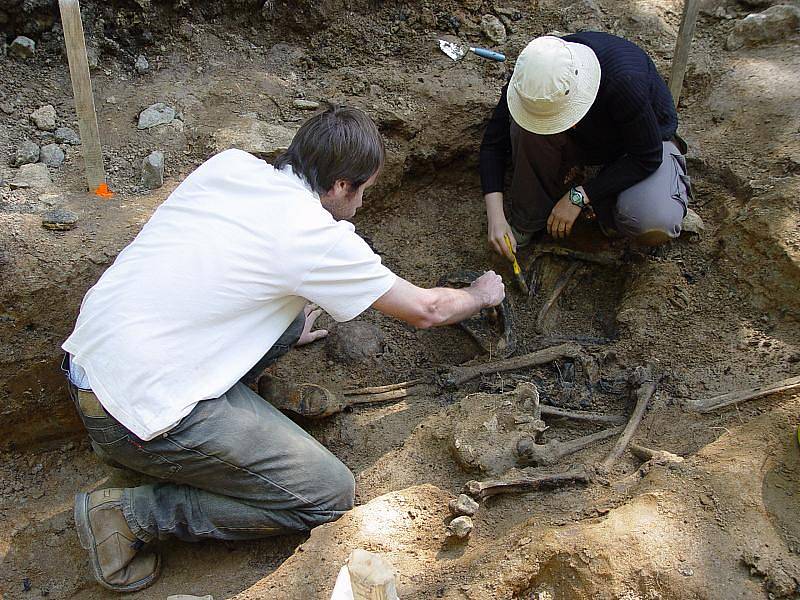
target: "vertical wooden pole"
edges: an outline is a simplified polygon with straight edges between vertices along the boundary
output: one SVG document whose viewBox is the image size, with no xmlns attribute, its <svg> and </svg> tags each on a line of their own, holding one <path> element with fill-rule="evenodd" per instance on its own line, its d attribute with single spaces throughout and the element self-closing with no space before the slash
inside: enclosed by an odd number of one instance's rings
<svg viewBox="0 0 800 600">
<path fill-rule="evenodd" d="M 107 190 L 98 126 L 90 76 L 83 28 L 78 0 L 59 0 L 59 4 L 78 121 L 88 189 L 102 196 Z"/>
<path fill-rule="evenodd" d="M 685 73 L 688 61 L 689 52 L 694 33 L 699 8 L 700 0 L 685 0 L 683 13 L 674 52 L 669 84 L 670 89 L 676 108 L 677 108 L 682 88 Z"/>
</svg>

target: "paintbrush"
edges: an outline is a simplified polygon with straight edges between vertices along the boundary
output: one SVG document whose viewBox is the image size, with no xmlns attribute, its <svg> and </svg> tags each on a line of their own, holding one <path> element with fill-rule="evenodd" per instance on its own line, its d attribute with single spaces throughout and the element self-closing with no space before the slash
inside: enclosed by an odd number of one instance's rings
<svg viewBox="0 0 800 600">
<path fill-rule="evenodd" d="M 513 250 L 509 236 L 506 232 L 504 236 L 505 243 L 511 256 L 513 272 L 516 280 L 523 293 L 527 296 L 529 295 L 529 289 L 519 264 Z"/>
</svg>

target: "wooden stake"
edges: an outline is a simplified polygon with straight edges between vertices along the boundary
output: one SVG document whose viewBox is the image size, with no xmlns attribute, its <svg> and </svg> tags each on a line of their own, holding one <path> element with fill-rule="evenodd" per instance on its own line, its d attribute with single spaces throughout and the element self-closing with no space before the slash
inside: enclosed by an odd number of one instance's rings
<svg viewBox="0 0 800 600">
<path fill-rule="evenodd" d="M 749 400 L 758 398 L 775 393 L 800 389 L 800 376 L 794 377 L 766 385 L 743 390 L 739 390 L 721 395 L 699 400 L 691 401 L 687 403 L 687 408 L 701 413 L 705 413 L 720 409 L 730 405 Z"/>
<path fill-rule="evenodd" d="M 78 0 L 59 0 L 59 4 L 78 121 L 87 182 L 89 191 L 107 193 L 107 189 L 98 127 L 87 56 L 85 41 Z"/>
<path fill-rule="evenodd" d="M 347 562 L 354 600 L 398 600 L 396 588 L 394 571 L 390 563 L 379 555 L 360 549 L 352 550 Z"/>
<path fill-rule="evenodd" d="M 682 87 L 685 73 L 688 61 L 689 52 L 694 33 L 696 21 L 699 9 L 700 0 L 685 0 L 683 13 L 674 52 L 669 83 L 670 91 L 677 109 Z"/>
</svg>

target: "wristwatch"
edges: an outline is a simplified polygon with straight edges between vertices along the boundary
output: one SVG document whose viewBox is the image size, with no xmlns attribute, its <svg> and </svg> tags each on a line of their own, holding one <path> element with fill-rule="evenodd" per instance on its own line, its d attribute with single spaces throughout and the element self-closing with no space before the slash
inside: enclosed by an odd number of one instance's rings
<svg viewBox="0 0 800 600">
<path fill-rule="evenodd" d="M 569 196 L 571 203 L 581 208 L 582 210 L 587 208 L 589 205 L 583 192 L 576 187 L 572 187 L 569 191 Z"/>
</svg>

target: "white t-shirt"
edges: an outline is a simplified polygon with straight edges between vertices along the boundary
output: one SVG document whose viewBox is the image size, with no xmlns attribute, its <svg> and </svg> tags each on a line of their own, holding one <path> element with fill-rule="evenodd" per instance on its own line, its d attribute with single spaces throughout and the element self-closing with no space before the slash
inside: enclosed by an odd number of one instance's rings
<svg viewBox="0 0 800 600">
<path fill-rule="evenodd" d="M 355 232 L 352 223 L 334 220 L 315 193 L 288 167 L 281 171 L 241 150 L 227 150 L 206 161 L 180 184 L 84 298 L 74 332 L 63 345 L 107 411 L 142 440 L 149 440 L 173 427 L 201 400 L 220 397 L 257 363 L 309 301 L 316 303 L 339 322 L 350 320 L 366 309 L 391 288 L 397 278 Z"/>
</svg>

